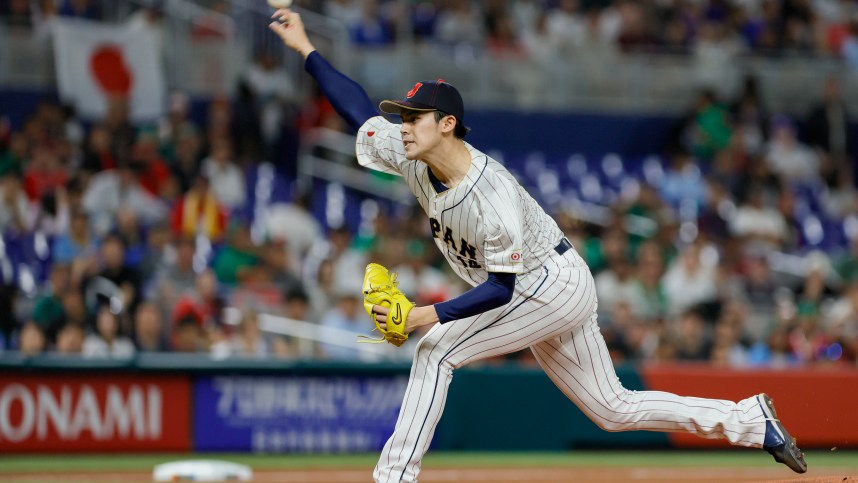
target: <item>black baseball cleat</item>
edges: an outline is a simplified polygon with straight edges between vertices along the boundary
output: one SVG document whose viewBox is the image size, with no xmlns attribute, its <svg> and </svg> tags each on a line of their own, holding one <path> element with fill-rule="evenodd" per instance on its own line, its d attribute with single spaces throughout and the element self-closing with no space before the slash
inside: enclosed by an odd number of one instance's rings
<svg viewBox="0 0 858 483">
<path fill-rule="evenodd" d="M 766 451 L 772 455 L 776 461 L 784 464 L 797 473 L 805 473 L 807 470 L 807 464 L 804 458 L 803 452 L 797 447 L 796 440 L 788 432 L 778 418 L 771 398 L 766 393 L 761 393 L 757 397 L 764 414 L 766 421 L 766 432 L 763 447 Z"/>
</svg>

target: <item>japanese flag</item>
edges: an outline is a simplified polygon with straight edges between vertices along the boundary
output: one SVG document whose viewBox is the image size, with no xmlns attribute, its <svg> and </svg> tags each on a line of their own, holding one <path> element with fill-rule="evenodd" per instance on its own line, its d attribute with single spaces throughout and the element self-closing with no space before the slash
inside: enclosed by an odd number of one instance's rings
<svg viewBox="0 0 858 483">
<path fill-rule="evenodd" d="M 126 26 L 113 26 L 79 20 L 58 20 L 53 31 L 54 51 L 59 95 L 61 99 L 74 105 L 80 116 L 89 119 L 102 119 L 111 98 L 120 97 L 128 99 L 131 121 L 151 121 L 163 115 L 165 104 L 165 84 L 156 35 L 150 31 L 130 29 Z"/>
</svg>

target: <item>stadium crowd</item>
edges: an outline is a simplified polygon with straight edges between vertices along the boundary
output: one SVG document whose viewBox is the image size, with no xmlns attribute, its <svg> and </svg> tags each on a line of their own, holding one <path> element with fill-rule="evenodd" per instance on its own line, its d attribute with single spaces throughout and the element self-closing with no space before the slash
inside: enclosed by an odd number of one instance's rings
<svg viewBox="0 0 858 483">
<path fill-rule="evenodd" d="M 467 289 L 448 269 L 434 246 L 422 214 L 381 213 L 371 231 L 356 233 L 343 226 L 327 227 L 312 215 L 308 193 L 295 193 L 291 202 L 269 207 L 270 218 L 255 220 L 249 206 L 249 174 L 279 145 L 264 135 L 262 115 L 265 84 L 249 75 L 234 99 L 212 98 L 203 119 L 191 119 L 187 96 L 172 94 L 168 115 L 152 125 L 132 125 L 125 100 L 113 99 L 103 120 L 83 124 L 72 109 L 49 100 L 40 103 L 20 127 L 0 122 L 0 349 L 29 355 L 51 352 L 96 357 L 127 357 L 139 352 L 166 351 L 288 358 L 308 357 L 295 339 L 260 332 L 257 315 L 267 313 L 365 334 L 371 328 L 359 298 L 364 265 L 372 260 L 397 270 L 402 290 L 421 304 L 444 300 Z M 817 106 L 799 120 L 768 111 L 757 83 L 749 77 L 742 92 L 727 100 L 702 90 L 664 149 L 665 177 L 659 185 L 642 184 L 634 196 L 618 199 L 606 224 L 588 223 L 567 212 L 554 213 L 561 227 L 589 263 L 596 278 L 602 331 L 616 361 L 703 361 L 739 367 L 781 367 L 813 364 L 854 365 L 858 362 L 858 235 L 843 249 L 804 253 L 800 202 L 805 191 L 812 190 L 824 216 L 841 221 L 858 212 L 848 116 L 835 77 L 828 82 Z M 472 2 L 358 2 L 344 0 L 325 3 L 325 12 L 352 26 L 356 43 L 397 42 L 404 24 L 413 38 L 460 41 L 466 32 L 479 42 L 530 29 L 503 27 L 513 19 L 570 36 L 562 41 L 578 47 L 589 25 L 626 48 L 666 45 L 685 48 L 715 22 L 751 48 L 835 53 L 851 40 L 840 10 L 855 8 L 852 2 L 591 2 L 561 1 L 548 8 L 540 1 L 486 2 L 478 15 Z M 286 113 L 299 134 L 315 126 L 342 126 L 326 103 L 312 98 Z M 33 247 L 43 265 L 24 270 L 9 263 L 14 247 Z M 352 361 L 358 353 L 343 347 L 317 345 L 311 357 Z M 99 11 L 95 0 L 61 2 L 74 11 Z M 698 206 L 691 221 L 685 207 L 690 199 Z M 627 31 L 635 18 L 649 29 Z M 630 229 L 632 219 L 653 228 L 649 230 Z M 529 353 L 511 356 L 526 363 Z M 27 5 L 14 0 L 4 8 Z"/>
<path fill-rule="evenodd" d="M 354 43 L 364 46 L 380 46 L 403 42 L 430 43 L 447 46 L 464 47 L 493 54 L 526 56 L 548 59 L 614 48 L 624 51 L 656 50 L 705 56 L 744 52 L 768 56 L 827 56 L 840 57 L 858 67 L 858 5 L 848 0 L 517 0 L 461 1 L 457 0 L 296 0 L 295 5 L 337 19 L 347 28 Z M 0 4 L 0 15 L 8 25 L 37 26 L 55 15 L 101 20 L 109 9 L 107 0 L 11 0 Z M 196 0 L 199 4 L 229 15 L 247 7 L 248 0 Z M 141 10 L 134 22 L 156 21 L 165 5 L 165 0 L 150 0 L 149 8 Z M 212 17 L 200 20 L 199 31 L 216 35 L 221 30 L 206 28 Z"/>
</svg>

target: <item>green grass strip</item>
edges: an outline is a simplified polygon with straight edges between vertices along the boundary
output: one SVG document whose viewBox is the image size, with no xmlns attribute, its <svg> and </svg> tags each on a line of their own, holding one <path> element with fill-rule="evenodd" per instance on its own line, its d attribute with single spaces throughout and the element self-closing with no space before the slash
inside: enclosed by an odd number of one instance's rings
<svg viewBox="0 0 858 483">
<path fill-rule="evenodd" d="M 580 451 L 565 453 L 524 453 L 520 452 L 500 453 L 463 452 L 451 453 L 430 453 L 424 461 L 425 466 L 444 467 L 571 467 L 579 466 L 596 467 L 602 466 L 627 467 L 764 467 L 775 463 L 770 456 L 761 451 L 629 451 L 601 452 Z M 99 471 L 147 471 L 161 463 L 185 459 L 218 459 L 249 465 L 254 469 L 265 470 L 319 468 L 371 468 L 376 462 L 377 454 L 339 455 L 206 454 L 98 454 L 0 455 L 0 473 Z M 854 468 L 858 473 L 858 452 L 846 451 L 813 451 L 805 453 L 810 467 Z"/>
</svg>

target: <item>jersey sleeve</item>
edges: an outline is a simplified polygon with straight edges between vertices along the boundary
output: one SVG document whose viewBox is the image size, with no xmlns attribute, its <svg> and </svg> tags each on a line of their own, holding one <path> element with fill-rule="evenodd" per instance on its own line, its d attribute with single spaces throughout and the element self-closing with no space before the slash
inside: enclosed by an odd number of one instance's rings
<svg viewBox="0 0 858 483">
<path fill-rule="evenodd" d="M 358 131 L 356 142 L 356 153 L 359 164 L 371 169 L 401 176 L 402 164 L 407 161 L 404 152 L 399 125 L 391 123 L 381 116 L 376 116 L 366 121 Z"/>
<path fill-rule="evenodd" d="M 485 233 L 485 242 L 484 251 L 486 263 L 487 272 L 521 273 L 524 271 L 523 248 L 523 221 L 521 217 L 521 209 L 517 191 L 513 185 L 499 178 L 492 186 L 485 199 L 486 205 L 483 210 L 483 218 Z"/>
</svg>

